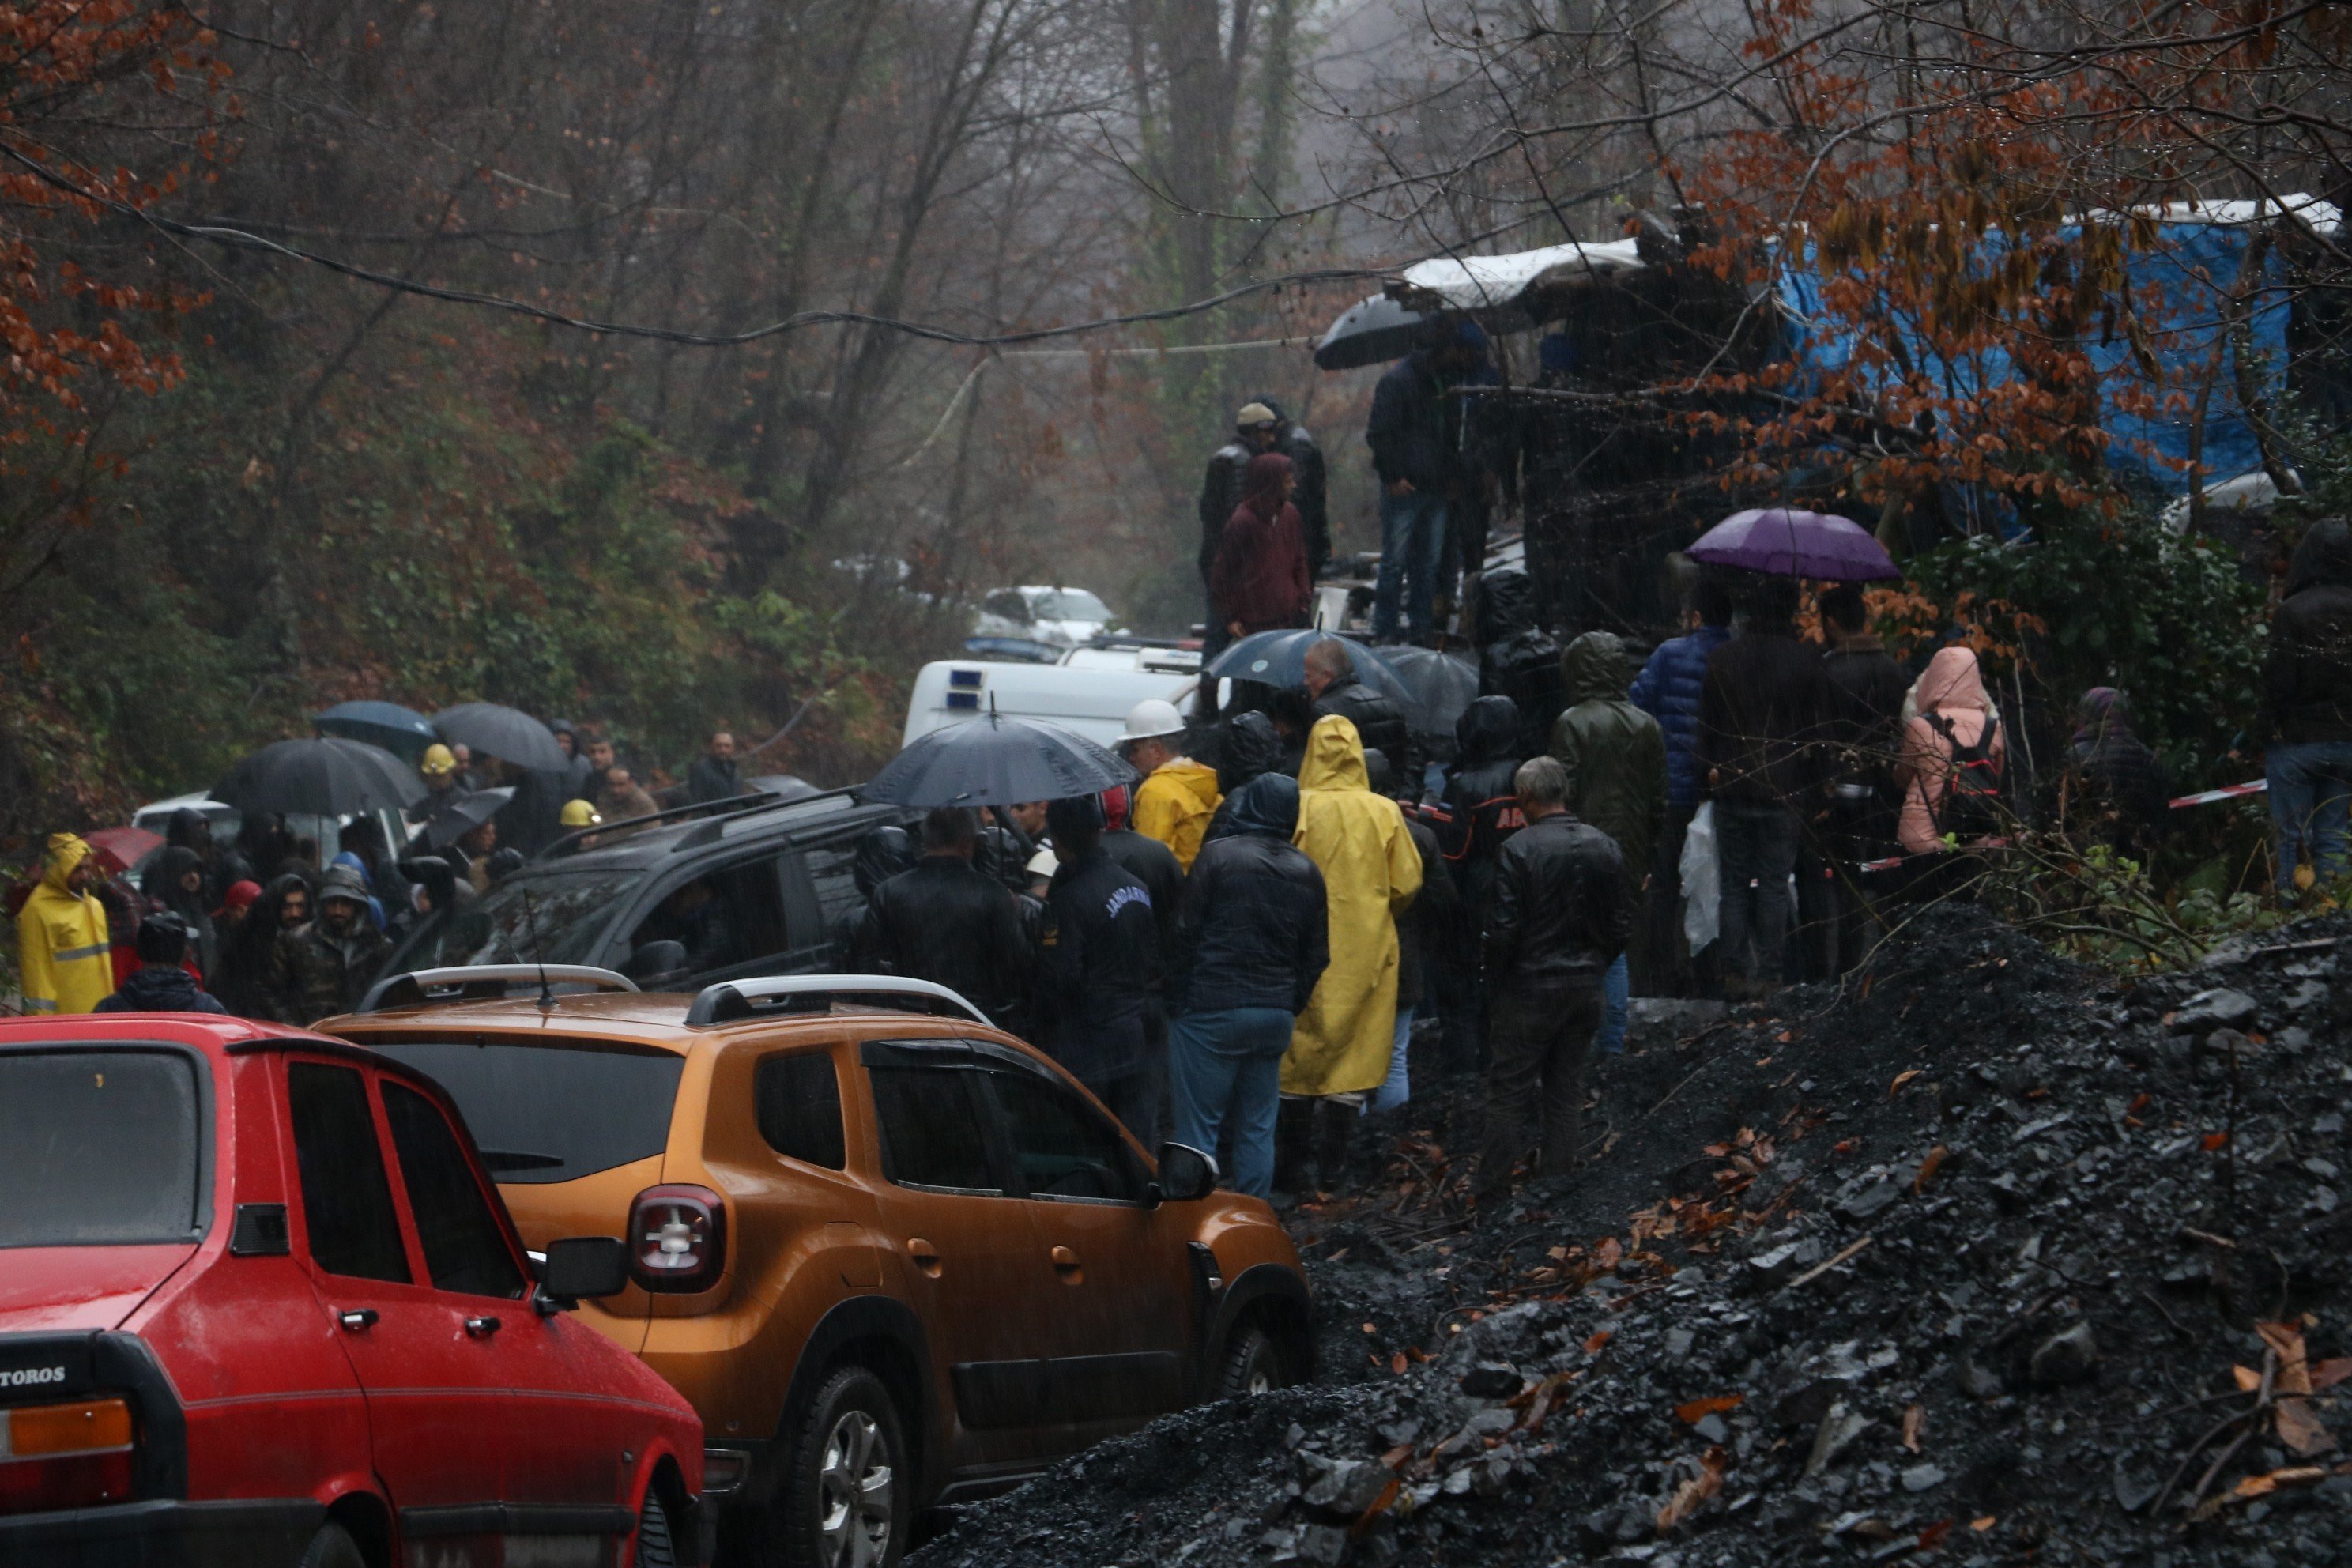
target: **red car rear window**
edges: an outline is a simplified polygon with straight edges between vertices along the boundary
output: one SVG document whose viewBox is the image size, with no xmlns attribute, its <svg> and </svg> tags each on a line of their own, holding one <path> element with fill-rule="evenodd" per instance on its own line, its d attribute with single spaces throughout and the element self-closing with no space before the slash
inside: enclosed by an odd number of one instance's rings
<svg viewBox="0 0 2352 1568">
<path fill-rule="evenodd" d="M 178 1242 L 194 1239 L 202 1229 L 201 1160 L 204 1142 L 196 1060 L 182 1051 L 64 1048 L 0 1053 L 0 1247 Z"/>
</svg>

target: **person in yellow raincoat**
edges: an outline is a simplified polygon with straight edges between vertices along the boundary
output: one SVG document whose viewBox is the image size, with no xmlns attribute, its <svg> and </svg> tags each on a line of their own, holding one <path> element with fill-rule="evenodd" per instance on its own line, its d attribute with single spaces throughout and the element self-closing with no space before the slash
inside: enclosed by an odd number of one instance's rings
<svg viewBox="0 0 2352 1568">
<path fill-rule="evenodd" d="M 87 889 L 99 875 L 91 847 L 76 835 L 58 832 L 48 838 L 42 879 L 20 911 L 17 921 L 21 987 L 26 1013 L 41 1015 L 89 1013 L 114 990 L 109 925 L 101 902 Z"/>
<path fill-rule="evenodd" d="M 1166 845 L 1187 873 L 1199 852 L 1207 828 L 1221 801 L 1216 771 L 1181 753 L 1185 723 L 1173 703 L 1153 698 L 1137 704 L 1129 716 L 1120 746 L 1121 755 L 1145 777 L 1133 796 L 1129 823 L 1134 830 Z"/>
<path fill-rule="evenodd" d="M 1277 1125 L 1277 1155 L 1291 1156 L 1274 1184 L 1284 1192 L 1301 1192 L 1307 1143 L 1313 1141 L 1321 1187 L 1337 1190 L 1344 1181 L 1349 1145 L 1365 1095 L 1385 1081 L 1392 1047 L 1400 954 L 1395 920 L 1421 889 L 1423 863 L 1397 804 L 1370 789 L 1364 751 L 1357 729 L 1348 718 L 1328 714 L 1313 723 L 1299 773 L 1300 808 L 1293 842 L 1317 864 L 1326 880 L 1330 961 L 1305 1012 L 1297 1019 L 1281 1073 L 1284 1125 Z"/>
</svg>

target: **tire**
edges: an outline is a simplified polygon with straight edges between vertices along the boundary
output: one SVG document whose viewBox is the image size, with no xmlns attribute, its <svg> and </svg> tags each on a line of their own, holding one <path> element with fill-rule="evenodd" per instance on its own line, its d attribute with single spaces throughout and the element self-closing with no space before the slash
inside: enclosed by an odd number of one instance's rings
<svg viewBox="0 0 2352 1568">
<path fill-rule="evenodd" d="M 851 1365 L 834 1372 L 821 1385 L 792 1433 L 785 1466 L 763 1530 L 760 1563 L 791 1568 L 893 1568 L 907 1549 L 913 1510 L 913 1478 L 901 1418 L 887 1388 L 870 1371 Z"/>
<path fill-rule="evenodd" d="M 331 1521 L 323 1525 L 308 1544 L 299 1561 L 299 1568 L 368 1568 L 366 1559 L 354 1539 L 341 1525 Z"/>
<path fill-rule="evenodd" d="M 667 1506 L 656 1487 L 649 1485 L 641 1510 L 631 1563 L 633 1568 L 675 1568 L 677 1561 L 671 1520 Z"/>
<path fill-rule="evenodd" d="M 1290 1380 L 1279 1348 L 1265 1330 L 1246 1321 L 1236 1328 L 1228 1339 L 1214 1396 L 1219 1399 L 1250 1397 L 1288 1385 Z"/>
</svg>

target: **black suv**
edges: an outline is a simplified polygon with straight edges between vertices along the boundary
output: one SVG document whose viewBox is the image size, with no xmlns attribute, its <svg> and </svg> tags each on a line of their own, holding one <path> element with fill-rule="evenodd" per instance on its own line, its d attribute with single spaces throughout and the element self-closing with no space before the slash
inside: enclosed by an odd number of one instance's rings
<svg viewBox="0 0 2352 1568">
<path fill-rule="evenodd" d="M 583 831 L 558 842 L 479 899 L 430 917 L 402 941 L 380 973 L 385 978 L 425 969 L 497 963 L 589 964 L 618 972 L 648 987 L 689 990 L 735 977 L 817 972 L 832 968 L 835 922 L 864 904 L 852 873 L 857 842 L 878 826 L 907 826 L 916 815 L 900 806 L 861 804 L 845 789 L 793 799 L 749 796 Z"/>
</svg>

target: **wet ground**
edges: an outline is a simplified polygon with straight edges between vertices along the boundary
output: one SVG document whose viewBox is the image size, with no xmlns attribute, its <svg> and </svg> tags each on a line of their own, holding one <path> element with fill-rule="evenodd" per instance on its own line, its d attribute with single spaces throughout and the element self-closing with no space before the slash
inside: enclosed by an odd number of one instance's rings
<svg viewBox="0 0 2352 1568">
<path fill-rule="evenodd" d="M 1644 1562 L 1664 1567 L 1816 1561 L 2276 1565 L 2352 1562 L 2352 1295 L 2343 1129 L 2352 1092 L 2352 962 L 2346 923 L 2298 926 L 2193 973 L 2123 982 L 2076 969 L 1977 910 L 1935 910 L 1843 987 L 1803 987 L 1713 1024 L 1651 1022 L 1597 1079 L 1586 1170 L 1474 1222 L 1454 1156 L 1477 1128 L 1470 1085 L 1441 1080 L 1364 1137 L 1379 1173 L 1360 1194 L 1291 1215 L 1318 1293 L 1323 1380 L 1315 1387 L 1182 1413 L 1076 1459 L 1016 1495 L 969 1510 L 916 1560 L 926 1568 L 1133 1564 Z"/>
</svg>

